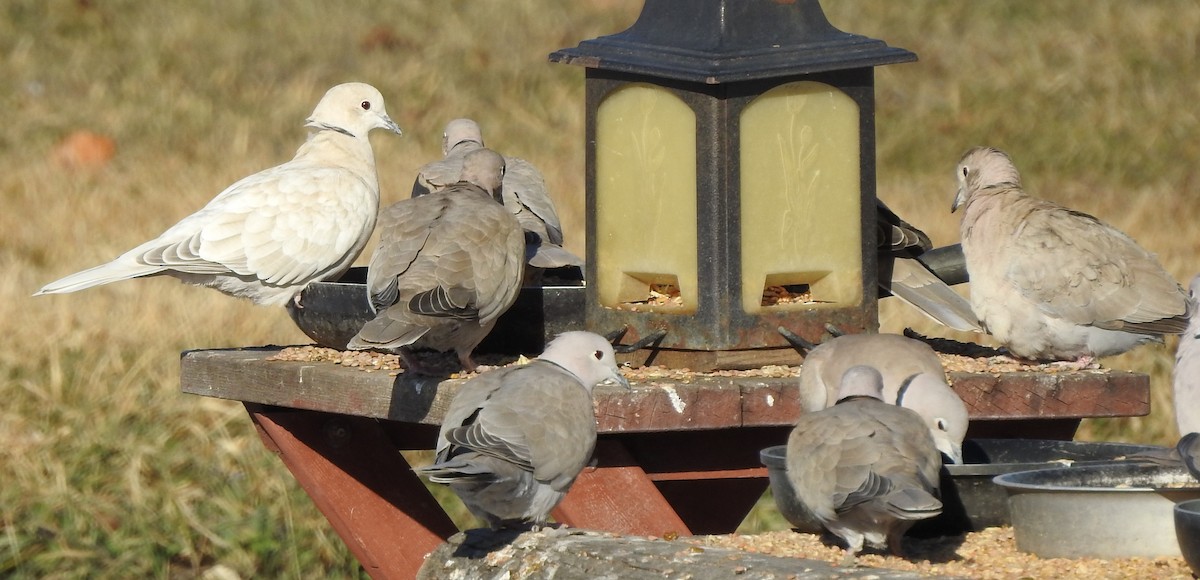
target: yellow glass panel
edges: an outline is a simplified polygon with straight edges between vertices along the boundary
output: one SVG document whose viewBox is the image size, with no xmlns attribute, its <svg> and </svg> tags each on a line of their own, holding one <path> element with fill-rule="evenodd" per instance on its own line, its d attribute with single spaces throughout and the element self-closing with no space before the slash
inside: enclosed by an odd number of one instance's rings
<svg viewBox="0 0 1200 580">
<path fill-rule="evenodd" d="M 766 308 L 794 309 L 855 306 L 862 303 L 861 204 L 858 107 L 852 98 L 836 88 L 820 83 L 805 81 L 781 85 L 761 95 L 743 110 L 740 126 L 742 306 L 747 313 L 761 313 Z M 791 294 L 803 296 L 802 300 L 764 306 L 764 288 L 785 285 Z"/>
<path fill-rule="evenodd" d="M 598 107 L 596 121 L 596 236 L 597 280 L 588 282 L 596 284 L 600 304 L 610 308 L 693 314 L 698 306 L 697 291 L 696 121 L 694 112 L 680 98 L 660 87 L 639 83 L 625 86 L 608 95 Z"/>
</svg>

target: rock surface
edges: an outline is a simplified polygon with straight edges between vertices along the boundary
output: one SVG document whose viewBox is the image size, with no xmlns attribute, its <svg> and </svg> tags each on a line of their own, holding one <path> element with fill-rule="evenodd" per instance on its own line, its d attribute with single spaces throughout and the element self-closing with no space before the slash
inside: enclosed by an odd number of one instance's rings
<svg viewBox="0 0 1200 580">
<path fill-rule="evenodd" d="M 497 531 L 478 529 L 457 534 L 429 555 L 417 576 L 418 580 L 484 578 L 554 578 L 560 580 L 683 578 L 694 580 L 721 580 L 743 578 L 790 580 L 848 578 L 891 580 L 928 577 L 912 572 L 863 567 L 841 568 L 820 561 L 764 555 L 723 548 L 703 547 L 680 540 L 668 540 L 635 536 L 620 536 L 602 532 L 574 529 L 550 529 L 534 532 Z"/>
</svg>

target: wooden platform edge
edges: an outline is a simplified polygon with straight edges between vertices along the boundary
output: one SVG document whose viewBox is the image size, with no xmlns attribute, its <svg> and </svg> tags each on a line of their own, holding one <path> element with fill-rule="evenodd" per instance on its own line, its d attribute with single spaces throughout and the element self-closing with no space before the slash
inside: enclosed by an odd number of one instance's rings
<svg viewBox="0 0 1200 580">
<path fill-rule="evenodd" d="M 186 351 L 181 356 L 181 390 L 186 393 L 240 401 L 422 424 L 438 425 L 463 379 L 441 380 L 437 378 L 345 367 L 329 362 L 269 361 L 280 347 Z M 661 377 L 634 381 L 631 392 L 604 384 L 595 390 L 598 428 L 601 433 L 626 433 L 793 425 L 800 414 L 796 377 L 695 376 L 682 380 Z M 1150 412 L 1149 377 L 1145 374 L 1108 370 L 1101 372 L 1082 371 L 1058 373 L 950 373 L 951 382 L 968 407 L 973 420 L 1075 419 L 1097 417 L 1143 416 Z"/>
</svg>

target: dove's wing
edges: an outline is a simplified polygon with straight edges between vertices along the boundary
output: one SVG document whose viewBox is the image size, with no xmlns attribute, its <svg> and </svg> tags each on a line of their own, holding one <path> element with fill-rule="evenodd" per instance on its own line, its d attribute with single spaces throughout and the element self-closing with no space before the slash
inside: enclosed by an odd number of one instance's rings
<svg viewBox="0 0 1200 580">
<path fill-rule="evenodd" d="M 1047 314 L 1080 324 L 1147 334 L 1178 333 L 1186 327 L 1186 304 L 1178 285 L 1152 255 L 1126 235 L 1091 216 L 1030 197 L 1030 210 L 1023 215 L 1014 215 L 1012 248 L 1000 255 L 1008 258 L 1007 279 L 1028 299 L 1036 303 Z"/>
</svg>

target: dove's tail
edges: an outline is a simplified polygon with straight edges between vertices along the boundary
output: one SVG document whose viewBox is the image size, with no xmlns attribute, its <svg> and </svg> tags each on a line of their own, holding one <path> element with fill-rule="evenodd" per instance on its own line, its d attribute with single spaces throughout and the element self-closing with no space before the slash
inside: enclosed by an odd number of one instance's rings
<svg viewBox="0 0 1200 580">
<path fill-rule="evenodd" d="M 894 296 L 915 307 L 921 312 L 939 323 L 956 330 L 965 331 L 984 332 L 969 302 L 957 293 L 916 259 L 906 258 L 896 258 L 893 263 L 892 275 L 888 288 Z"/>
<path fill-rule="evenodd" d="M 166 271 L 164 267 L 115 261 L 73 274 L 47 284 L 33 295 L 69 293 L 100 285 L 118 281 L 157 274 Z"/>
<path fill-rule="evenodd" d="M 347 344 L 347 349 L 352 350 L 383 349 L 397 348 L 411 344 L 426 334 L 431 329 L 426 326 L 416 326 L 404 321 L 389 318 L 386 312 L 381 312 L 375 319 L 367 323 Z"/>
<path fill-rule="evenodd" d="M 465 483 L 488 483 L 496 480 L 496 475 L 488 466 L 461 459 L 457 458 L 448 461 L 437 463 L 427 466 L 414 469 L 417 474 L 428 478 L 431 482 L 444 484 Z"/>
<path fill-rule="evenodd" d="M 929 518 L 938 515 L 942 512 L 943 503 L 931 494 L 923 489 L 912 487 L 907 487 L 892 492 L 887 496 L 885 508 L 889 513 L 898 518 L 906 520 L 913 520 Z"/>
</svg>

